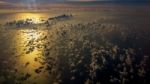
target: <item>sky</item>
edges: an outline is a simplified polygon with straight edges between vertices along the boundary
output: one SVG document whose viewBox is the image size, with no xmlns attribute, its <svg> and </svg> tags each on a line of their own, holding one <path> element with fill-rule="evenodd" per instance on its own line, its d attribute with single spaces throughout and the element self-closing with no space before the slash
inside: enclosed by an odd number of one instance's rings
<svg viewBox="0 0 150 84">
<path fill-rule="evenodd" d="M 45 4 L 51 4 L 51 5 L 55 3 L 56 5 L 56 3 L 59 4 L 57 3 L 61 4 L 59 3 L 63 4 L 61 3 L 65 4 L 63 3 L 67 4 L 71 2 L 72 3 L 77 3 L 77 1 L 80 5 L 81 1 L 83 3 L 91 2 L 92 1 L 92 2 L 96 1 L 100 2 L 104 1 L 103 2 L 105 1 L 109 3 L 110 2 L 114 2 L 115 4 L 116 1 L 123 2 L 127 2 L 131 3 L 132 1 L 132 3 L 141 2 L 139 3 L 144 2 L 150 2 L 150 0 L 4 0 L 0 0 L 0 9 L 4 9 L 15 8 L 23 8 L 21 7 L 35 8 L 41 6 L 42 3 L 42 5 Z"/>
<path fill-rule="evenodd" d="M 139 1 L 150 1 L 150 0 L 1 0 L 0 1 L 7 2 L 13 2 L 17 3 L 22 2 L 34 2 L 35 1 L 36 3 L 40 3 L 47 2 L 45 3 L 58 2 L 64 2 L 75 1 L 73 2 L 77 1 L 81 1 L 79 2 L 83 1 L 81 2 L 94 1 L 136 1 L 134 2 Z"/>
</svg>

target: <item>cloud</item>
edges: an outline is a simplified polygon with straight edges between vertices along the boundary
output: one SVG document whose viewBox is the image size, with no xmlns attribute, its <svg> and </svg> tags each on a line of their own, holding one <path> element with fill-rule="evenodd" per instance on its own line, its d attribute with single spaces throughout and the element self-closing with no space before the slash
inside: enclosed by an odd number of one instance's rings
<svg viewBox="0 0 150 84">
<path fill-rule="evenodd" d="M 0 4 L 11 4 L 11 3 L 3 1 L 0 1 Z"/>
<path fill-rule="evenodd" d="M 4 1 L 0 1 L 0 9 L 9 9 L 12 8 L 10 9 L 15 8 L 17 7 L 16 4 L 9 2 Z"/>
</svg>

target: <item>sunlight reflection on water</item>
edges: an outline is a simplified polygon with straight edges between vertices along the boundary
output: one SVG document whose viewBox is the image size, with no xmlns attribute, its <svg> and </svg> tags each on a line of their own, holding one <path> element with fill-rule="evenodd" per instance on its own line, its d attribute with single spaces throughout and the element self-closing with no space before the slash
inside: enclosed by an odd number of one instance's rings
<svg viewBox="0 0 150 84">
<path fill-rule="evenodd" d="M 36 48 L 38 44 L 39 45 L 44 45 L 44 41 L 37 41 L 43 36 L 41 35 L 47 34 L 47 32 L 43 30 L 43 32 L 41 29 L 41 31 L 29 29 L 30 30 L 21 30 L 17 32 L 18 36 L 16 40 L 17 40 L 16 45 L 17 49 L 16 47 L 18 53 L 22 56 L 18 57 L 16 69 L 17 68 L 19 72 L 19 76 L 20 74 L 21 73 L 26 74 L 30 74 L 31 76 L 28 80 L 24 81 L 24 84 L 26 84 L 28 82 L 36 82 L 38 84 L 47 84 L 48 80 L 49 79 L 47 79 L 49 75 L 48 76 L 48 72 L 44 71 L 46 72 L 41 73 L 37 73 L 34 71 L 40 67 L 45 67 L 46 65 L 47 64 L 43 65 L 41 63 L 36 61 L 35 59 L 40 58 L 45 59 L 43 55 L 44 48 L 42 47 L 41 46 L 40 50 Z M 44 60 L 41 60 L 41 62 L 44 62 Z"/>
</svg>

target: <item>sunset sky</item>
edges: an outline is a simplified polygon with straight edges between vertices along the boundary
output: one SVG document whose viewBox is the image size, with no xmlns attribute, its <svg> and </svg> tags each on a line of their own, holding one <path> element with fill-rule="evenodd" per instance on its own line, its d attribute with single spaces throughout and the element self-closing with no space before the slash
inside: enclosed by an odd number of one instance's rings
<svg viewBox="0 0 150 84">
<path fill-rule="evenodd" d="M 54 5 L 54 3 L 58 5 L 58 4 L 61 5 L 59 4 L 63 5 L 61 4 L 65 5 L 63 4 L 69 5 L 70 2 L 71 4 L 71 5 L 75 3 L 79 3 L 77 4 L 84 3 L 88 3 L 89 5 L 89 2 L 100 2 L 98 3 L 105 2 L 109 2 L 107 3 L 112 2 L 110 3 L 114 2 L 113 3 L 120 1 L 118 2 L 127 2 L 132 3 L 141 2 L 139 3 L 144 2 L 150 2 L 150 0 L 0 0 L 0 9 L 7 9 L 12 8 L 10 9 L 19 8 L 27 8 L 25 7 L 31 8 L 47 6 L 47 5 L 49 6 Z"/>
</svg>

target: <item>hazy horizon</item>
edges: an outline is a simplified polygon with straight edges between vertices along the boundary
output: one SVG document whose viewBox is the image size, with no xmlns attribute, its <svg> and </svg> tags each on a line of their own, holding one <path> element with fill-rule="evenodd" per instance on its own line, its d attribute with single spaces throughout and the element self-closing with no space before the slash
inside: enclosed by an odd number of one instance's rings
<svg viewBox="0 0 150 84">
<path fill-rule="evenodd" d="M 145 4 L 143 5 L 148 4 L 150 4 L 150 1 L 148 0 L 54 0 L 56 1 L 50 0 L 41 0 L 43 1 L 37 0 L 25 0 L 27 1 L 19 0 L 0 0 L 0 9 L 40 9 L 44 8 L 42 9 L 46 8 L 61 7 L 59 8 L 64 7 L 69 7 L 67 8 L 71 7 L 86 6 L 97 6 L 106 4 L 110 5 L 108 4 L 118 5 L 129 4 L 133 5 L 134 4 L 138 5 Z"/>
</svg>

